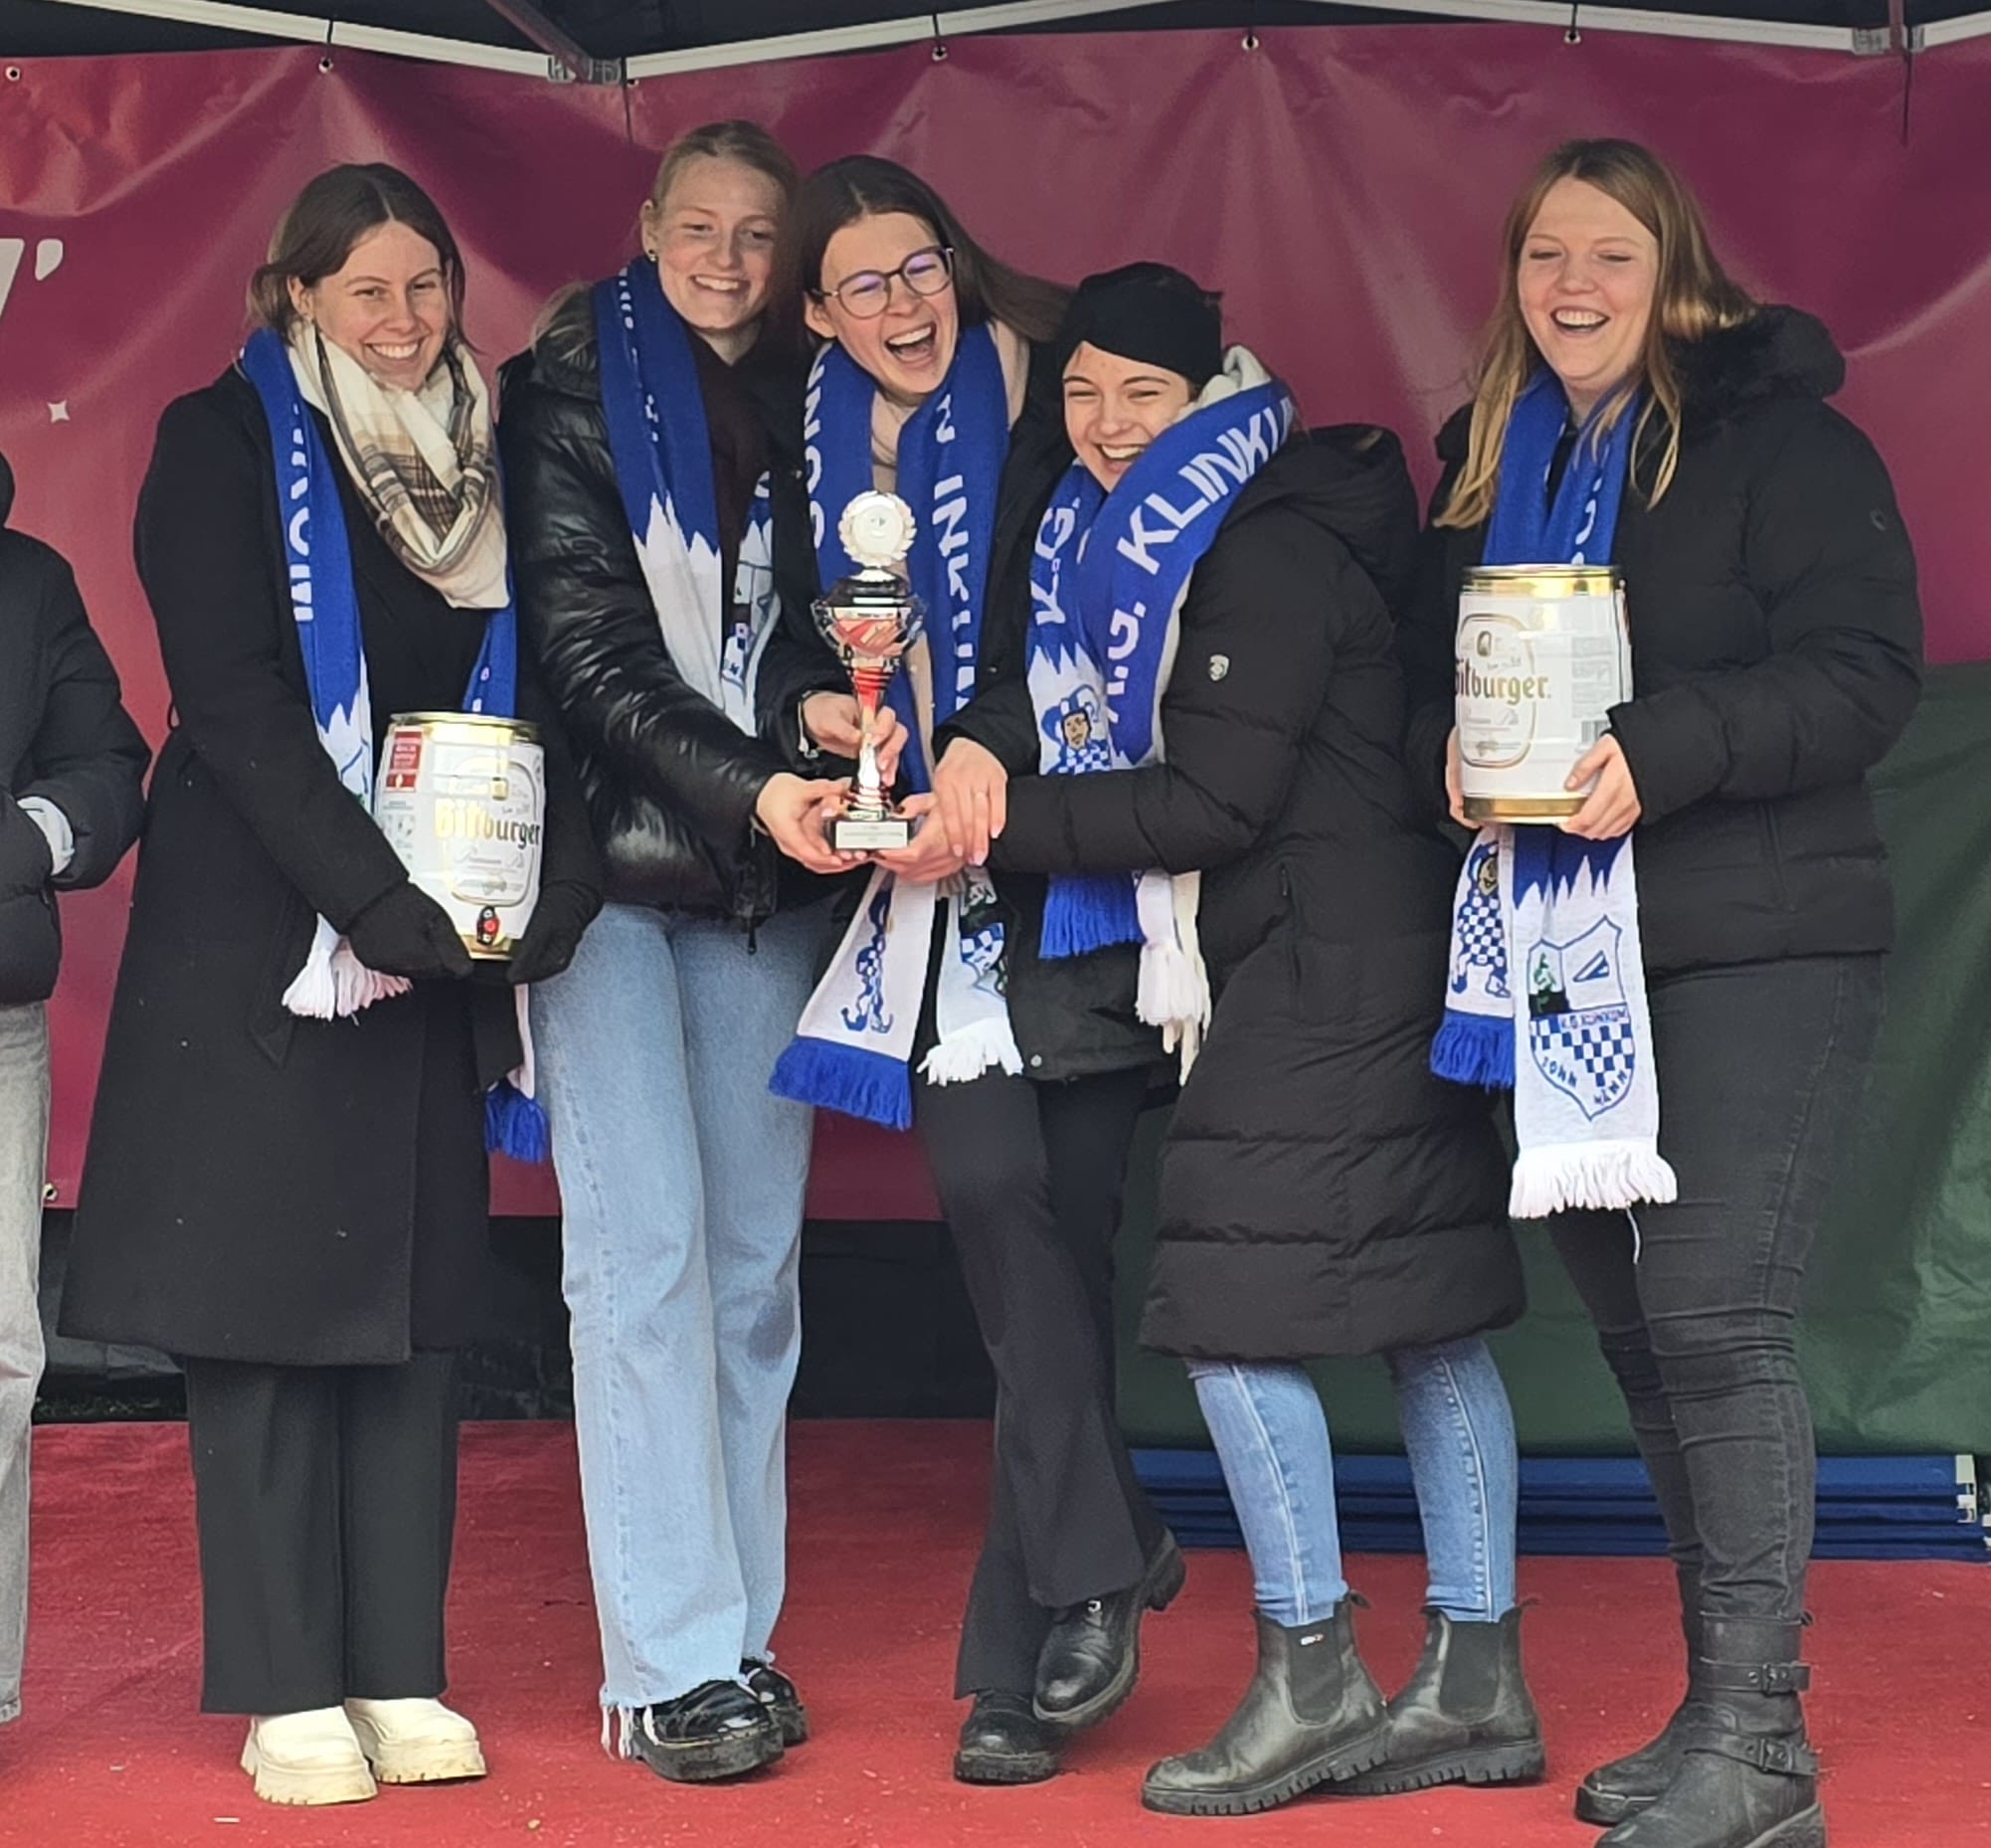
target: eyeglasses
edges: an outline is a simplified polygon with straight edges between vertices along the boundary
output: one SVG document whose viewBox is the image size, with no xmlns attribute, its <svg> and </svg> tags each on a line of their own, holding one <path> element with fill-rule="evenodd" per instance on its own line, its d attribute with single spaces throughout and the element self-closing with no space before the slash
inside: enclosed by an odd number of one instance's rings
<svg viewBox="0 0 1991 1848">
<path fill-rule="evenodd" d="M 868 319 L 882 315 L 889 303 L 892 282 L 898 278 L 915 297 L 936 297 L 953 283 L 953 249 L 936 245 L 915 252 L 891 272 L 861 271 L 847 277 L 834 289 L 816 292 L 818 300 L 836 300 L 853 318 Z"/>
</svg>

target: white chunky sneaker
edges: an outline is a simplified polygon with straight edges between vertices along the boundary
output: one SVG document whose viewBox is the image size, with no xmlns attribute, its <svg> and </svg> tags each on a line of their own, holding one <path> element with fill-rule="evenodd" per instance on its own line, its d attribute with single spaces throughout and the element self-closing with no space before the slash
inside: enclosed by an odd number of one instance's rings
<svg viewBox="0 0 1991 1848">
<path fill-rule="evenodd" d="M 360 1747 L 380 1783 L 403 1784 L 479 1778 L 486 1774 L 486 1766 L 474 1725 L 434 1698 L 377 1700 L 348 1699 L 344 1709 Z"/>
<path fill-rule="evenodd" d="M 257 1717 L 252 1722 L 241 1759 L 242 1768 L 253 1775 L 256 1795 L 267 1802 L 287 1805 L 328 1805 L 368 1800 L 376 1795 L 376 1784 L 344 1708 L 334 1707 L 283 1715 Z"/>
</svg>

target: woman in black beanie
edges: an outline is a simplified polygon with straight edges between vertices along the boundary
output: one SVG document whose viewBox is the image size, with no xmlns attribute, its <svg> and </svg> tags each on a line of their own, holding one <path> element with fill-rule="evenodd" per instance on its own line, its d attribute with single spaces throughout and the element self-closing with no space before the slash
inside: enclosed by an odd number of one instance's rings
<svg viewBox="0 0 1991 1848">
<path fill-rule="evenodd" d="M 1425 1055 L 1436 1022 L 1455 858 L 1420 823 L 1398 744 L 1403 714 L 1391 617 L 1414 572 L 1416 499 L 1395 439 L 1374 427 L 1300 431 L 1291 397 L 1243 347 L 1223 351 L 1217 303 L 1177 271 L 1144 264 L 1090 279 L 1075 295 L 1060 343 L 1065 423 L 1076 461 L 1049 498 L 1034 549 L 1031 646 L 1023 689 L 976 702 L 938 783 L 943 823 L 998 871 L 1047 875 L 1043 951 L 1138 942 L 1142 1013 L 1181 1047 L 1186 1078 L 1163 1157 L 1161 1232 L 1144 1327 L 1147 1344 L 1186 1360 L 1255 1565 L 1259 1666 L 1241 1705 L 1209 1746 L 1152 1769 L 1143 1801 L 1174 1814 L 1234 1814 L 1264 1809 L 1331 1779 L 1377 1791 L 1450 1780 L 1509 1781 L 1540 1773 L 1539 1730 L 1521 1675 L 1514 1584 L 1516 1469 L 1512 1417 L 1482 1334 L 1521 1314 L 1522 1274 L 1502 1213 L 1505 1167 L 1484 1102 L 1432 1079 Z M 1413 1681 L 1387 1709 L 1357 1653 L 1339 1547 L 1329 1434 L 1305 1362 L 1332 1354 L 1381 1354 L 1395 1384 L 1431 1558 L 1426 1653 Z"/>
</svg>

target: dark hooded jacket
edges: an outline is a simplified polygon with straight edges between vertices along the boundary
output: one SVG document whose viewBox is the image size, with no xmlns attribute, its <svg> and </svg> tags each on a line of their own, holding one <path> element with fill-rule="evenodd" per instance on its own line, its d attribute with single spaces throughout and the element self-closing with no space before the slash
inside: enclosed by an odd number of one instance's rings
<svg viewBox="0 0 1991 1848">
<path fill-rule="evenodd" d="M 143 812 L 142 785 L 150 752 L 121 705 L 117 675 L 90 627 L 70 568 L 52 547 L 6 527 L 14 496 L 13 471 L 0 456 L 0 1007 L 44 1001 L 55 987 L 62 953 L 55 890 L 93 887 L 108 877 L 136 836 Z M 52 876 L 49 843 L 18 799 L 40 796 L 61 812 L 74 835 L 74 854 L 61 874 Z"/>
<path fill-rule="evenodd" d="M 1680 347 L 1673 356 L 1683 385 L 1682 446 L 1675 478 L 1655 506 L 1639 488 L 1656 479 L 1662 433 L 1647 436 L 1622 504 L 1613 555 L 1626 577 L 1633 655 L 1633 697 L 1609 714 L 1643 805 L 1635 835 L 1643 959 L 1652 974 L 1796 957 L 1881 952 L 1893 942 L 1892 890 L 1865 777 L 1904 728 L 1918 697 L 1922 636 L 1913 557 L 1885 466 L 1867 438 L 1823 401 L 1842 386 L 1846 367 L 1824 326 L 1803 312 L 1771 306 L 1740 326 Z M 1427 795 L 1437 798 L 1452 710 L 1452 647 L 1460 573 L 1481 560 L 1485 531 L 1431 528 L 1418 597 L 1403 639 L 1414 706 L 1410 748 Z M 1441 509 L 1465 456 L 1470 410 L 1447 423 L 1437 445 L 1447 469 L 1431 505 Z"/>
<path fill-rule="evenodd" d="M 1163 1158 L 1161 1224 L 1143 1339 L 1164 1352 L 1210 1358 L 1297 1359 L 1441 1342 L 1514 1321 L 1525 1303 L 1517 1251 L 1504 1222 L 1505 1165 L 1484 1098 L 1431 1077 L 1427 1049 L 1440 1017 L 1454 854 L 1423 823 L 1401 751 L 1403 704 L 1391 610 L 1409 592 L 1416 553 L 1415 498 L 1397 442 L 1379 429 L 1345 427 L 1294 440 L 1244 490 L 1192 579 L 1161 715 L 1167 762 L 1129 772 L 1014 780 L 995 865 L 1039 873 L 1156 867 L 1203 873 L 1198 929 L 1216 1000 L 1207 1041 L 1181 1093 Z"/>
</svg>

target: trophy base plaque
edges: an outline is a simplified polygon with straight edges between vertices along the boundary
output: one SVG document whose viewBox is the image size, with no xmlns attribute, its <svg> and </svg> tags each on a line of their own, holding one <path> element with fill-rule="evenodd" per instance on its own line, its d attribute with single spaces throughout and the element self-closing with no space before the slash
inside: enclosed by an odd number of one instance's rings
<svg viewBox="0 0 1991 1848">
<path fill-rule="evenodd" d="M 875 819 L 845 816 L 831 822 L 828 831 L 830 845 L 838 851 L 871 851 L 904 849 L 912 839 L 912 825 L 906 818 L 887 816 Z"/>
</svg>

